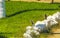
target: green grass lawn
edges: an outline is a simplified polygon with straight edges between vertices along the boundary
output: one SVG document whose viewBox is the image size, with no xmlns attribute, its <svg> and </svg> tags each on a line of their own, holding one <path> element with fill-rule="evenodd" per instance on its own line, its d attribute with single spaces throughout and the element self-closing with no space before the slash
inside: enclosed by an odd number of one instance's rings
<svg viewBox="0 0 60 38">
<path fill-rule="evenodd" d="M 33 20 L 35 22 L 38 20 L 44 20 L 44 14 L 52 15 L 54 13 L 58 11 L 60 11 L 59 9 L 60 9 L 59 5 L 60 5 L 60 4 L 55 4 L 42 3 L 28 2 L 5 2 L 6 6 L 5 5 L 6 9 L 6 13 L 7 17 L 2 19 L 0 19 L 0 31 L 2 34 L 0 35 L 4 35 L 8 37 L 8 38 L 12 37 L 11 38 L 15 37 L 20 38 L 22 38 L 23 34 L 26 30 L 25 28 L 28 26 L 29 26 L 33 25 L 31 24 L 30 20 Z M 42 37 L 40 38 L 45 38 L 46 36 Z M 42 33 L 41 37 L 43 35 Z"/>
</svg>

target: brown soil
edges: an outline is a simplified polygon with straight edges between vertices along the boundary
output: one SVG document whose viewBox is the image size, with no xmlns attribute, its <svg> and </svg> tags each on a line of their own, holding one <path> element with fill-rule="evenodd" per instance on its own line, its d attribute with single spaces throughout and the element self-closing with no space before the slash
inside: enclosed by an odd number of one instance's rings
<svg viewBox="0 0 60 38">
<path fill-rule="evenodd" d="M 52 0 L 10 0 L 13 1 L 21 1 L 32 2 L 40 2 L 51 3 Z M 60 2 L 60 0 L 54 0 L 54 2 Z"/>
<path fill-rule="evenodd" d="M 52 29 L 52 32 L 55 33 L 57 34 L 55 34 L 48 35 L 48 37 L 46 38 L 60 38 L 60 28 L 55 28 L 57 29 Z"/>
</svg>

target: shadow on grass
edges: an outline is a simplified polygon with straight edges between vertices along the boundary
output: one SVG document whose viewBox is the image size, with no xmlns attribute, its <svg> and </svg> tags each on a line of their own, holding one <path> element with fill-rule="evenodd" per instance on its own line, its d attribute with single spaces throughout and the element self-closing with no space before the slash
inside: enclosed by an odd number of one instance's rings
<svg viewBox="0 0 60 38">
<path fill-rule="evenodd" d="M 0 38 L 8 38 L 6 36 L 2 35 L 0 35 Z"/>
<path fill-rule="evenodd" d="M 4 32 L 0 32 L 0 38 L 8 38 L 8 34 L 14 34 L 16 33 Z"/>
<path fill-rule="evenodd" d="M 0 32 L 0 34 L 16 34 L 14 33 L 8 32 L 2 33 L 4 32 Z"/>
<path fill-rule="evenodd" d="M 58 9 L 29 9 L 27 10 L 23 10 L 15 13 L 11 15 L 7 16 L 7 18 L 10 17 L 14 16 L 18 14 L 30 11 L 37 11 L 35 10 L 42 11 L 48 11 L 46 10 L 50 11 L 55 10 L 60 10 Z"/>
</svg>

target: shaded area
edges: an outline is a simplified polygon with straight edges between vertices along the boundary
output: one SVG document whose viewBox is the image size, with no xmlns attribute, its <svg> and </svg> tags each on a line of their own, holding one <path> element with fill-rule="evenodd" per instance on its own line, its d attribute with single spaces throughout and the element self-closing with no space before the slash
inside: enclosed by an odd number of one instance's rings
<svg viewBox="0 0 60 38">
<path fill-rule="evenodd" d="M 8 16 L 6 17 L 11 17 L 16 15 L 22 13 L 30 11 L 37 11 L 35 10 L 42 11 L 48 11 L 46 10 L 50 11 L 55 10 L 60 10 L 58 9 L 31 9 L 27 10 L 24 10 L 20 11 Z"/>
<path fill-rule="evenodd" d="M 55 2 L 52 4 L 60 4 L 60 2 Z"/>
<path fill-rule="evenodd" d="M 8 38 L 8 35 L 5 34 L 14 34 L 16 33 L 6 32 L 0 32 L 0 38 Z"/>
<path fill-rule="evenodd" d="M 60 34 L 60 33 L 57 32 L 57 33 L 50 32 L 52 33 L 45 32 L 41 32 L 41 34 L 45 34 L 43 33 L 50 34 Z"/>
<path fill-rule="evenodd" d="M 15 33 L 7 32 L 0 32 L 0 34 L 13 34 Z"/>
<path fill-rule="evenodd" d="M 2 35 L 0 35 L 0 38 L 8 38 L 6 36 Z"/>
<path fill-rule="evenodd" d="M 53 34 L 60 34 L 60 33 L 50 33 Z"/>
</svg>

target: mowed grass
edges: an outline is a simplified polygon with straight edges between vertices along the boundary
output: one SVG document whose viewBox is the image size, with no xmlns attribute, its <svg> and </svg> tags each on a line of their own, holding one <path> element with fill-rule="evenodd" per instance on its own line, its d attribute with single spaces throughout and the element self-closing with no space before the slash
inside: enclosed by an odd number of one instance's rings
<svg viewBox="0 0 60 38">
<path fill-rule="evenodd" d="M 45 14 L 50 15 L 51 15 L 56 12 L 59 11 L 60 11 L 59 9 L 60 9 L 59 5 L 60 5 L 60 4 L 55 4 L 42 3 L 28 2 L 5 2 L 6 6 L 5 5 L 6 9 L 6 13 L 7 17 L 2 19 L 0 19 L 0 30 L 1 34 L 7 36 L 9 38 L 11 37 L 12 38 L 14 37 L 21 38 L 23 37 L 23 33 L 27 30 L 25 28 L 28 26 L 32 26 L 31 22 L 29 21 L 32 20 L 35 22 L 39 20 L 42 21 L 40 20 L 44 20 L 44 16 Z M 45 38 L 45 34 L 44 37 L 40 37 L 43 38 Z M 42 35 L 43 35 L 43 34 L 42 33 Z"/>
<path fill-rule="evenodd" d="M 7 3 L 6 6 L 7 11 L 5 12 L 10 12 L 6 14 L 8 15 L 13 14 L 15 13 L 19 11 L 26 10 L 39 9 L 60 9 L 59 5 L 60 7 L 60 4 L 54 4 L 42 3 L 30 2 L 15 2 L 11 1 L 13 2 L 5 2 Z M 14 13 L 13 13 L 13 12 L 14 12 Z"/>
</svg>

